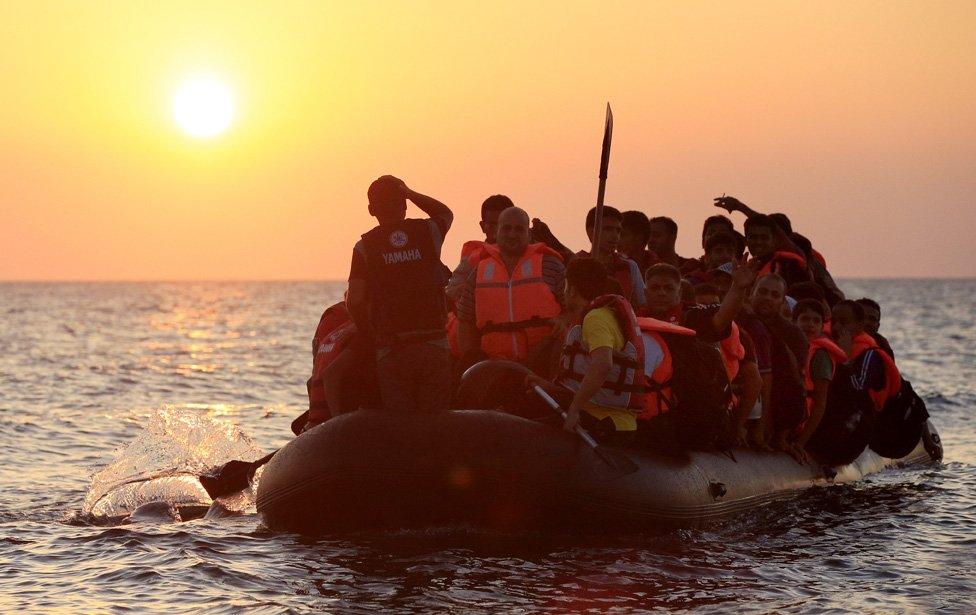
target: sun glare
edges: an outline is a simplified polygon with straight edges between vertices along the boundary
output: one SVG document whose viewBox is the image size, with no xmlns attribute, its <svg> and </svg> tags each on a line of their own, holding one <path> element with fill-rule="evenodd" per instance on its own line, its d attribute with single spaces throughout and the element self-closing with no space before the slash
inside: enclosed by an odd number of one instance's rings
<svg viewBox="0 0 976 615">
<path fill-rule="evenodd" d="M 229 127 L 234 118 L 234 102 L 230 90 L 216 79 L 208 76 L 197 76 L 184 82 L 173 97 L 173 113 L 176 123 L 189 135 L 199 138 L 213 137 L 222 133 Z"/>
</svg>

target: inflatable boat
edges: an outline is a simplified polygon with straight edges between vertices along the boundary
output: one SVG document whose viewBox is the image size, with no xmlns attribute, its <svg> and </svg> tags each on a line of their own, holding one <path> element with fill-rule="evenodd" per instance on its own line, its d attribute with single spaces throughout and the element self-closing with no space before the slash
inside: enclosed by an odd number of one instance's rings
<svg viewBox="0 0 976 615">
<path fill-rule="evenodd" d="M 363 410 L 339 416 L 304 433 L 279 451 L 264 470 L 257 487 L 257 511 L 269 529 L 312 535 L 357 530 L 427 527 L 460 524 L 499 530 L 549 529 L 595 532 L 640 532 L 697 525 L 793 496 L 811 486 L 854 481 L 888 467 L 932 463 L 937 453 L 929 454 L 921 442 L 903 459 L 886 459 L 867 449 L 851 464 L 834 468 L 799 463 L 784 453 L 762 453 L 744 449 L 721 452 L 691 452 L 678 456 L 626 449 L 608 449 L 612 456 L 600 454 L 575 435 L 531 420 L 492 410 L 461 410 L 419 415 L 377 410 Z"/>
</svg>

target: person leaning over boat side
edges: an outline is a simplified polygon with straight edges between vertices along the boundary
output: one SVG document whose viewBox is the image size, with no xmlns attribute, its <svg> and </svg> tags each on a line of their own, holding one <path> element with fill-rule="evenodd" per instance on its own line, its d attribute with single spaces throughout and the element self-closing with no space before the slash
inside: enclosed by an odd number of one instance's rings
<svg viewBox="0 0 976 615">
<path fill-rule="evenodd" d="M 563 428 L 572 432 L 578 424 L 604 444 L 623 445 L 632 441 L 636 428 L 636 413 L 642 408 L 644 388 L 643 368 L 644 362 L 643 346 L 633 310 L 624 297 L 606 293 L 610 279 L 603 264 L 592 258 L 576 257 L 567 265 L 565 287 L 565 310 L 575 324 L 567 335 L 560 362 L 560 372 L 554 383 L 530 374 L 526 379 L 527 384 L 538 384 L 550 392 L 567 409 Z"/>
<path fill-rule="evenodd" d="M 384 409 L 403 411 L 428 411 L 446 409 L 450 401 L 450 355 L 445 329 L 447 314 L 445 293 L 446 269 L 440 259 L 442 241 L 453 221 L 453 214 L 447 206 L 435 199 L 412 190 L 400 179 L 387 174 L 374 181 L 367 191 L 369 213 L 378 219 L 379 224 L 364 235 L 354 247 L 349 281 L 348 306 L 359 331 L 366 332 L 373 340 L 376 350 L 379 387 Z M 428 219 L 406 219 L 407 199 L 429 215 Z"/>
<path fill-rule="evenodd" d="M 829 386 L 833 378 L 838 364 L 846 362 L 847 358 L 846 353 L 829 338 L 823 334 L 823 327 L 828 318 L 829 313 L 822 301 L 807 298 L 799 301 L 793 311 L 794 322 L 807 337 L 809 345 L 804 372 L 804 384 L 806 391 L 807 412 L 805 420 L 795 429 L 792 444 L 794 454 L 804 460 L 810 460 L 811 456 L 806 447 L 811 437 L 816 431 L 825 413 Z"/>
<path fill-rule="evenodd" d="M 498 219 L 497 245 L 483 245 L 476 266 L 470 272 L 458 297 L 459 345 L 462 357 L 468 356 L 479 347 L 484 356 L 526 363 L 540 344 L 548 339 L 553 331 L 553 319 L 560 315 L 565 271 L 560 255 L 542 243 L 530 243 L 529 215 L 518 207 L 504 209 Z"/>
<path fill-rule="evenodd" d="M 770 273 L 759 278 L 750 297 L 749 305 L 739 316 L 738 323 L 748 331 L 756 345 L 756 350 L 763 379 L 762 402 L 763 410 L 759 425 L 759 432 L 753 441 L 759 449 L 764 449 L 771 429 L 774 436 L 773 445 L 779 450 L 790 451 L 788 436 L 803 419 L 806 413 L 802 371 L 808 350 L 807 338 L 797 326 L 782 316 L 786 285 L 784 279 L 778 275 Z"/>
<path fill-rule="evenodd" d="M 881 314 L 881 308 L 879 304 L 872 299 L 864 297 L 855 301 L 860 304 L 864 310 L 865 316 L 865 331 L 872 336 L 881 348 L 894 360 L 895 354 L 889 342 L 886 337 L 879 333 Z"/>
</svg>

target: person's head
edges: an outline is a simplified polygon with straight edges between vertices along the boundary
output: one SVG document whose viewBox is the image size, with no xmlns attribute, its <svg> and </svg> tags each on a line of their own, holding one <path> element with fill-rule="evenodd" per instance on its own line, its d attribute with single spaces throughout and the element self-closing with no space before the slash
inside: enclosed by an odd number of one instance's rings
<svg viewBox="0 0 976 615">
<path fill-rule="evenodd" d="M 606 293 L 607 289 L 608 272 L 605 266 L 595 258 L 585 257 L 581 257 L 572 259 L 566 269 L 565 280 L 565 300 L 567 308 L 574 310 L 583 308 L 594 299 Z"/>
<path fill-rule="evenodd" d="M 824 304 L 817 300 L 808 298 L 798 301 L 793 310 L 793 320 L 801 331 L 806 335 L 808 339 L 815 339 L 821 336 L 824 324 L 828 318 L 828 313 L 825 308 Z"/>
<path fill-rule="evenodd" d="M 703 224 L 702 235 L 702 247 L 705 248 L 708 238 L 714 234 L 723 232 L 731 234 L 734 230 L 733 222 L 725 215 L 718 214 L 707 217 Z"/>
<path fill-rule="evenodd" d="M 694 297 L 695 303 L 702 305 L 710 305 L 720 303 L 721 301 L 717 287 L 709 283 L 701 283 L 694 286 Z"/>
<path fill-rule="evenodd" d="M 755 285 L 750 300 L 750 304 L 754 312 L 761 317 L 770 317 L 780 314 L 783 306 L 786 289 L 786 284 L 783 278 L 777 274 L 771 273 L 760 278 Z"/>
<path fill-rule="evenodd" d="M 751 255 L 757 258 L 763 258 L 772 256 L 774 249 L 775 230 L 778 225 L 768 216 L 760 214 L 746 219 L 744 226 L 745 234 L 745 241 Z"/>
<path fill-rule="evenodd" d="M 486 243 L 496 243 L 497 239 L 497 229 L 499 216 L 502 211 L 515 206 L 513 202 L 508 196 L 497 194 L 488 197 L 482 204 L 480 226 L 486 237 Z"/>
<path fill-rule="evenodd" d="M 647 244 L 650 233 L 650 224 L 647 216 L 641 211 L 623 211 L 621 221 L 621 229 L 618 247 L 619 251 L 628 256 L 635 257 L 641 253 Z"/>
<path fill-rule="evenodd" d="M 503 210 L 497 218 L 497 234 L 496 238 L 498 246 L 503 255 L 517 257 L 522 256 L 531 241 L 530 224 L 528 214 L 520 208 L 512 206 Z"/>
<path fill-rule="evenodd" d="M 730 289 L 732 284 L 732 278 L 731 274 L 732 266 L 730 262 L 710 272 L 710 282 L 717 290 L 720 298 L 724 298 Z"/>
<path fill-rule="evenodd" d="M 649 224 L 649 239 L 647 245 L 649 249 L 659 255 L 668 255 L 674 252 L 675 243 L 678 230 L 677 224 L 671 218 L 661 216 L 650 219 Z"/>
<path fill-rule="evenodd" d="M 735 238 L 731 233 L 723 232 L 719 232 L 709 236 L 705 243 L 705 263 L 708 269 L 714 269 L 725 263 L 731 262 L 736 257 L 737 249 L 737 243 Z"/>
<path fill-rule="evenodd" d="M 600 244 L 600 255 L 593 256 L 608 255 L 613 253 L 617 250 L 620 238 L 622 225 L 622 214 L 618 209 L 608 206 L 604 206 L 603 211 L 601 237 Z M 596 207 L 589 209 L 586 219 L 586 230 L 588 238 L 592 242 L 594 235 L 595 225 Z"/>
<path fill-rule="evenodd" d="M 792 235 L 793 231 L 791 222 L 787 215 L 782 213 L 774 213 L 768 215 L 779 227 L 782 230 L 788 235 Z"/>
<path fill-rule="evenodd" d="M 681 300 L 681 275 L 678 269 L 669 264 L 659 263 L 649 267 L 645 274 L 646 287 L 645 292 L 648 310 L 654 315 L 662 315 L 680 304 Z"/>
<path fill-rule="evenodd" d="M 871 333 L 877 333 L 880 327 L 881 309 L 879 304 L 872 299 L 864 297 L 855 301 L 863 308 L 865 314 L 864 325 L 865 329 Z"/>
<path fill-rule="evenodd" d="M 812 258 L 813 249 L 811 241 L 803 235 L 794 232 L 790 236 L 791 241 L 801 250 L 808 259 Z"/>
<path fill-rule="evenodd" d="M 406 199 L 403 189 L 403 182 L 395 177 L 389 175 L 385 175 L 373 181 L 367 190 L 368 206 L 368 212 L 381 223 L 402 221 L 406 215 Z"/>
<path fill-rule="evenodd" d="M 856 302 L 851 300 L 842 300 L 834 305 L 831 314 L 831 335 L 834 339 L 838 339 L 846 332 L 852 337 L 864 331 L 865 312 L 862 306 Z"/>
</svg>

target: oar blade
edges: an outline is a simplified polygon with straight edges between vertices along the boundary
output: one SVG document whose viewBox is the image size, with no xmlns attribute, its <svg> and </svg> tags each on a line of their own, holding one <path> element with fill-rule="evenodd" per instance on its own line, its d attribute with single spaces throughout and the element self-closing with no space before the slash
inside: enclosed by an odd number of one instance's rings
<svg viewBox="0 0 976 615">
<path fill-rule="evenodd" d="M 201 484 L 213 500 L 242 491 L 248 487 L 250 475 L 255 462 L 246 462 L 238 460 L 232 460 L 211 474 L 201 475 L 199 479 Z"/>
</svg>

